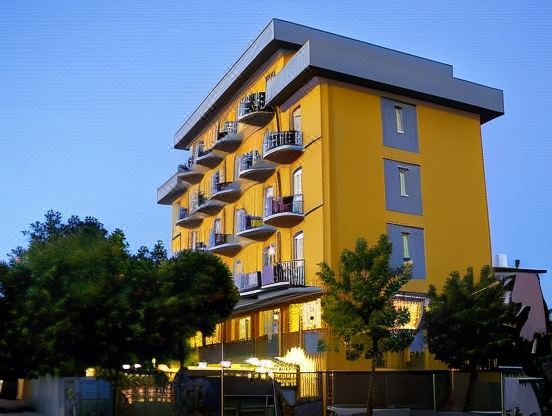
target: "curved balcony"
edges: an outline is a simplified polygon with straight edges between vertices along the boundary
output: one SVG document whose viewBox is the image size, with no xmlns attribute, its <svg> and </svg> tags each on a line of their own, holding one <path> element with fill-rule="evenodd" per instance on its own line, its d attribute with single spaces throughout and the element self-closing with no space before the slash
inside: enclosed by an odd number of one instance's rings
<svg viewBox="0 0 552 416">
<path fill-rule="evenodd" d="M 223 159 L 223 155 L 220 154 L 212 149 L 207 150 L 199 150 L 196 158 L 195 159 L 195 164 L 206 167 L 207 168 L 212 169 L 219 165 Z"/>
<path fill-rule="evenodd" d="M 185 181 L 181 179 L 181 174 L 177 172 L 162 185 L 157 189 L 157 203 L 164 205 L 170 205 L 190 187 L 190 183 Z"/>
<path fill-rule="evenodd" d="M 210 199 L 224 202 L 229 203 L 236 202 L 240 198 L 241 194 L 241 190 L 239 182 L 234 181 L 232 182 L 220 182 L 213 185 L 212 193 Z"/>
<path fill-rule="evenodd" d="M 270 201 L 266 201 L 264 223 L 275 227 L 288 228 L 298 225 L 304 219 L 302 194 L 274 198 Z"/>
<path fill-rule="evenodd" d="M 201 225 L 203 221 L 203 217 L 194 213 L 190 214 L 188 208 L 181 208 L 176 222 L 176 226 L 191 229 L 196 228 Z"/>
<path fill-rule="evenodd" d="M 242 135 L 237 132 L 238 124 L 237 122 L 225 122 L 223 127 L 219 130 L 216 142 L 211 149 L 227 153 L 231 153 L 238 149 L 242 142 Z"/>
<path fill-rule="evenodd" d="M 237 170 L 237 178 L 241 180 L 247 180 L 261 183 L 265 181 L 274 174 L 276 167 L 274 163 L 267 161 L 263 161 L 260 156 L 259 152 L 253 151 L 239 156 L 236 164 Z"/>
<path fill-rule="evenodd" d="M 196 207 L 192 212 L 193 215 L 200 215 L 204 217 L 215 215 L 222 210 L 225 205 L 225 203 L 216 200 L 208 199 Z"/>
<path fill-rule="evenodd" d="M 235 255 L 241 250 L 242 246 L 240 242 L 236 240 L 232 234 L 211 233 L 210 245 L 208 250 L 213 253 L 226 256 L 231 257 Z"/>
<path fill-rule="evenodd" d="M 254 216 L 246 215 L 238 223 L 236 237 L 244 238 L 249 240 L 258 241 L 260 242 L 265 241 L 272 235 L 276 232 L 276 228 L 270 225 L 267 225 L 263 223 L 262 217 L 258 217 Z"/>
<path fill-rule="evenodd" d="M 202 179 L 204 175 L 204 171 L 203 171 L 192 166 L 192 158 L 190 158 L 187 165 L 179 165 L 177 174 L 181 181 L 186 182 L 191 185 L 198 184 Z"/>
<path fill-rule="evenodd" d="M 283 132 L 270 132 L 265 135 L 263 147 L 263 159 L 282 164 L 288 164 L 296 160 L 303 152 L 303 147 L 302 132 L 298 131 L 287 131 Z"/>
<path fill-rule="evenodd" d="M 238 122 L 259 127 L 265 126 L 273 118 L 274 114 L 271 108 L 265 106 L 265 92 L 258 92 L 245 97 L 240 103 L 238 109 Z"/>
</svg>

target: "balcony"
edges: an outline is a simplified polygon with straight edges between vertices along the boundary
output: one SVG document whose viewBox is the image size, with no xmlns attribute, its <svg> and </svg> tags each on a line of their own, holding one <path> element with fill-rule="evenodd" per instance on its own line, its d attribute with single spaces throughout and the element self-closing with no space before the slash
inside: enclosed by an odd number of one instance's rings
<svg viewBox="0 0 552 416">
<path fill-rule="evenodd" d="M 238 149 L 241 144 L 242 140 L 241 135 L 237 132 L 238 126 L 238 122 L 225 122 L 223 126 L 219 131 L 217 135 L 217 139 L 215 143 L 211 149 L 227 153 L 231 153 Z"/>
<path fill-rule="evenodd" d="M 247 239 L 260 242 L 265 241 L 272 235 L 276 232 L 276 228 L 272 226 L 263 224 L 262 217 L 246 215 L 244 218 L 239 220 L 238 225 L 236 231 L 236 237 L 246 238 Z"/>
<path fill-rule="evenodd" d="M 241 190 L 239 182 L 232 181 L 234 182 L 220 182 L 213 184 L 212 189 L 211 195 L 210 199 L 220 201 L 227 203 L 235 202 L 240 198 L 241 194 Z"/>
<path fill-rule="evenodd" d="M 255 290 L 259 289 L 262 285 L 261 272 L 257 270 L 256 272 L 246 273 L 240 273 L 234 276 L 234 282 L 240 293 L 249 292 L 247 291 Z"/>
<path fill-rule="evenodd" d="M 296 160 L 303 152 L 303 147 L 302 132 L 298 131 L 287 131 L 283 132 L 271 132 L 266 134 L 264 138 L 263 151 L 263 159 L 277 163 L 284 164 L 288 164 Z"/>
<path fill-rule="evenodd" d="M 300 287 L 305 286 L 305 267 L 303 258 L 298 260 L 285 261 L 276 263 L 273 267 L 273 277 L 274 283 L 287 283 L 291 286 Z"/>
<path fill-rule="evenodd" d="M 157 190 L 157 203 L 164 205 L 170 205 L 189 188 L 190 184 L 182 180 L 178 172 L 172 176 Z"/>
<path fill-rule="evenodd" d="M 274 163 L 267 161 L 263 161 L 258 151 L 252 151 L 245 154 L 238 156 L 236 164 L 237 170 L 237 178 L 241 180 L 247 180 L 262 183 L 274 174 L 276 167 Z"/>
<path fill-rule="evenodd" d="M 209 249 L 208 250 L 213 253 L 231 257 L 237 254 L 241 250 L 242 246 L 239 241 L 236 240 L 232 234 L 211 233 Z"/>
<path fill-rule="evenodd" d="M 191 213 L 194 215 L 199 215 L 203 217 L 210 216 L 214 215 L 221 211 L 225 204 L 219 201 L 209 199 L 205 196 L 203 192 L 197 192 L 191 196 L 190 205 Z"/>
<path fill-rule="evenodd" d="M 270 200 L 265 201 L 265 212 L 264 223 L 276 227 L 289 228 L 297 225 L 304 219 L 303 208 L 303 199 L 302 194 L 274 198 Z"/>
<path fill-rule="evenodd" d="M 176 223 L 176 227 L 177 226 L 190 229 L 197 228 L 203 221 L 202 217 L 194 213 L 190 214 L 188 208 L 180 208 L 180 209 Z"/>
<path fill-rule="evenodd" d="M 271 108 L 265 106 L 265 92 L 258 92 L 245 97 L 240 103 L 238 109 L 238 122 L 259 127 L 264 126 L 273 118 L 274 114 Z"/>
<path fill-rule="evenodd" d="M 223 159 L 223 155 L 219 154 L 217 151 L 212 149 L 204 150 L 200 147 L 198 151 L 197 155 L 195 159 L 195 164 L 211 169 L 212 169 L 219 165 Z"/>
<path fill-rule="evenodd" d="M 186 182 L 191 185 L 198 184 L 204 176 L 204 172 L 196 169 L 192 166 L 194 164 L 191 157 L 186 165 L 179 165 L 177 174 L 182 181 Z"/>
</svg>

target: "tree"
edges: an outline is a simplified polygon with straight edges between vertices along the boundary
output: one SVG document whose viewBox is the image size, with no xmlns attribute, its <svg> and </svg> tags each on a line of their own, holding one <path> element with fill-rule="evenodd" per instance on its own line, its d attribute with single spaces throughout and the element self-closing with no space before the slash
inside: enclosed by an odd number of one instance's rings
<svg viewBox="0 0 552 416">
<path fill-rule="evenodd" d="M 216 324 L 228 317 L 239 299 L 239 293 L 233 281 L 230 269 L 216 256 L 207 252 L 186 250 L 181 252 L 174 257 L 160 264 L 156 285 L 157 296 L 145 305 L 144 312 L 145 338 L 150 349 L 159 358 L 178 358 L 181 369 L 189 350 L 188 340 L 200 330 L 203 334 L 213 334 Z"/>
<path fill-rule="evenodd" d="M 369 247 L 365 239 L 357 239 L 354 251 L 344 249 L 340 257 L 340 271 L 339 276 L 325 263 L 320 264 L 318 275 L 326 286 L 326 292 L 322 299 L 323 318 L 331 327 L 334 335 L 345 346 L 345 352 L 347 360 L 355 360 L 361 357 L 371 360 L 371 373 L 367 397 L 367 407 L 369 416 L 373 413 L 373 384 L 376 365 L 382 361 L 384 353 L 388 351 L 401 351 L 413 341 L 413 331 L 397 329 L 409 322 L 409 312 L 403 308 L 394 308 L 393 297 L 398 294 L 402 286 L 410 279 L 411 273 L 410 266 L 395 270 L 390 267 L 390 260 L 392 245 L 384 234 L 373 247 Z"/>
<path fill-rule="evenodd" d="M 184 360 L 188 351 L 186 340 L 197 331 L 213 332 L 216 323 L 229 315 L 238 299 L 229 270 L 220 260 L 211 254 L 186 252 L 169 259 L 161 243 L 157 243 L 151 251 L 143 246 L 135 255 L 130 254 L 124 234 L 120 229 L 109 233 L 98 220 L 88 217 L 82 220 L 74 215 L 64 222 L 60 213 L 48 211 L 43 222 L 34 222 L 25 234 L 29 239 L 28 246 L 15 249 L 8 263 L 0 263 L 0 334 L 0 377 L 32 377 L 48 373 L 67 375 L 82 374 L 87 367 L 97 367 L 116 379 L 123 363 L 147 363 L 153 358 Z"/>
<path fill-rule="evenodd" d="M 428 294 L 430 302 L 424 318 L 424 326 L 426 331 L 429 351 L 438 359 L 446 363 L 450 368 L 468 371 L 491 368 L 500 360 L 509 361 L 515 354 L 514 341 L 516 337 L 515 333 L 518 322 L 513 310 L 513 304 L 504 304 L 504 288 L 495 277 L 490 266 L 484 266 L 481 270 L 479 282 L 475 283 L 473 269 L 469 268 L 462 278 L 458 272 L 452 272 L 445 283 L 442 292 L 438 294 L 435 286 L 431 285 Z"/>
</svg>

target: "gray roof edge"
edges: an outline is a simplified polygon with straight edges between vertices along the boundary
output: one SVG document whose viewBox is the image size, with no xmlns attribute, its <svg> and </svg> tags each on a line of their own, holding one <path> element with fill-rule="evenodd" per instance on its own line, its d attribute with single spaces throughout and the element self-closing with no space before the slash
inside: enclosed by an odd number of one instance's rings
<svg viewBox="0 0 552 416">
<path fill-rule="evenodd" d="M 398 62 L 383 61 L 376 59 L 368 53 L 359 54 L 355 51 L 315 41 L 310 39 L 276 76 L 271 81 L 271 90 L 267 98 L 269 104 L 275 104 L 289 86 L 303 74 L 310 70 L 311 75 L 315 75 L 315 70 L 339 75 L 360 80 L 365 80 L 383 86 L 387 85 L 405 91 L 409 91 L 431 98 L 452 103 L 458 103 L 469 108 L 474 112 L 484 115 L 484 122 L 504 113 L 503 93 L 501 90 L 453 77 L 451 73 L 438 76 L 429 75 L 423 71 L 414 71 L 407 69 Z M 494 117 L 489 117 L 487 113 L 492 113 Z"/>
<path fill-rule="evenodd" d="M 183 140 L 192 128 L 195 125 L 203 118 L 205 114 L 216 102 L 227 88 L 237 80 L 243 72 L 252 62 L 256 56 L 274 40 L 274 20 L 271 20 L 257 37 L 228 71 L 191 115 L 187 119 L 175 134 L 174 139 L 174 144 L 176 148 L 182 140 Z"/>
<path fill-rule="evenodd" d="M 303 45 L 306 41 L 311 41 L 345 49 L 357 50 L 360 52 L 367 52 L 379 59 L 399 62 L 403 65 L 445 76 L 448 75 L 452 76 L 453 70 L 453 66 L 448 64 L 400 51 L 377 45 L 353 38 L 292 22 L 280 19 L 273 19 L 275 39 L 299 45 Z"/>
<path fill-rule="evenodd" d="M 402 69 L 402 74 L 412 81 L 412 74 L 417 74 L 420 80 L 419 74 L 425 74 L 426 82 L 436 80 L 445 80 L 463 82 L 472 93 L 478 89 L 496 90 L 499 94 L 488 93 L 482 104 L 484 109 L 503 114 L 503 104 L 502 91 L 485 86 L 454 78 L 453 73 L 453 67 L 450 65 L 368 43 L 328 32 L 279 19 L 272 19 L 263 30 L 184 123 L 174 135 L 174 147 L 181 148 L 193 139 L 192 135 L 207 122 L 209 116 L 221 101 L 226 91 L 230 88 L 235 86 L 246 71 L 262 53 L 266 53 L 269 48 L 275 48 L 279 45 L 294 45 L 298 49 L 306 43 L 317 44 L 316 50 L 337 51 L 344 55 L 352 56 L 366 60 L 369 56 L 375 65 L 389 68 Z M 331 60 L 338 61 L 331 56 L 325 56 L 326 66 Z M 439 97 L 438 91 L 434 91 L 427 94 Z M 350 66 L 354 66 L 354 62 L 348 62 Z M 467 103 L 477 108 L 477 104 Z M 466 94 L 468 101 L 471 96 Z M 385 75 L 382 70 L 380 75 Z"/>
</svg>

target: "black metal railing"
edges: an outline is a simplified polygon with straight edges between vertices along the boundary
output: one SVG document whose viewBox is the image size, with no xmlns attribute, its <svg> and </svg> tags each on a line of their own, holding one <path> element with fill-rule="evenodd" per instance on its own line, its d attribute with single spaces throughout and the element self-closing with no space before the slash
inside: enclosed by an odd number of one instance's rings
<svg viewBox="0 0 552 416">
<path fill-rule="evenodd" d="M 262 217 L 258 216 L 246 215 L 238 219 L 236 227 L 236 231 L 237 233 L 245 231 L 251 229 L 257 228 L 263 225 L 263 222 Z"/>
<path fill-rule="evenodd" d="M 178 173 L 183 173 L 191 171 L 191 168 L 193 164 L 193 158 L 190 157 L 187 162 L 186 164 L 182 164 L 178 165 Z"/>
<path fill-rule="evenodd" d="M 238 125 L 238 123 L 234 121 L 227 121 L 222 125 L 217 134 L 217 140 L 220 140 L 230 134 L 237 133 Z"/>
<path fill-rule="evenodd" d="M 228 182 L 217 182 L 212 184 L 212 194 L 214 194 L 225 190 L 229 188 L 229 186 L 233 183 L 230 181 L 226 181 Z"/>
<path fill-rule="evenodd" d="M 256 150 L 243 154 L 238 157 L 238 161 L 237 166 L 238 175 L 243 171 L 251 168 L 258 162 L 262 160 L 260 153 Z"/>
<path fill-rule="evenodd" d="M 301 193 L 296 195 L 278 197 L 267 199 L 265 202 L 265 217 L 268 216 L 280 213 L 292 213 L 303 214 L 303 197 Z"/>
<path fill-rule="evenodd" d="M 305 286 L 305 264 L 303 259 L 298 259 L 300 260 L 295 260 L 279 262 L 274 265 L 274 283 L 286 282 L 293 286 Z"/>
<path fill-rule="evenodd" d="M 182 220 L 186 218 L 188 216 L 189 212 L 187 208 L 181 207 L 178 212 L 178 220 Z"/>
<path fill-rule="evenodd" d="M 214 247 L 225 244 L 229 243 L 234 242 L 234 236 L 231 234 L 216 233 L 212 233 L 211 235 L 210 242 L 210 247 Z"/>
<path fill-rule="evenodd" d="M 203 192 L 199 191 L 194 194 L 192 194 L 190 201 L 190 207 L 191 211 L 195 210 L 196 209 L 207 201 L 207 198 Z"/>
<path fill-rule="evenodd" d="M 302 139 L 302 131 L 285 131 L 283 132 L 267 132 L 264 138 L 264 153 L 282 146 L 289 145 L 301 146 L 303 142 Z"/>
<path fill-rule="evenodd" d="M 195 244 L 191 243 L 189 246 L 191 251 L 206 251 L 208 247 L 207 246 L 204 242 L 196 242 Z"/>
<path fill-rule="evenodd" d="M 261 111 L 265 110 L 265 92 L 258 92 L 249 95 L 242 99 L 238 107 L 238 117 L 242 117 L 246 115 L 254 112 Z"/>
</svg>

